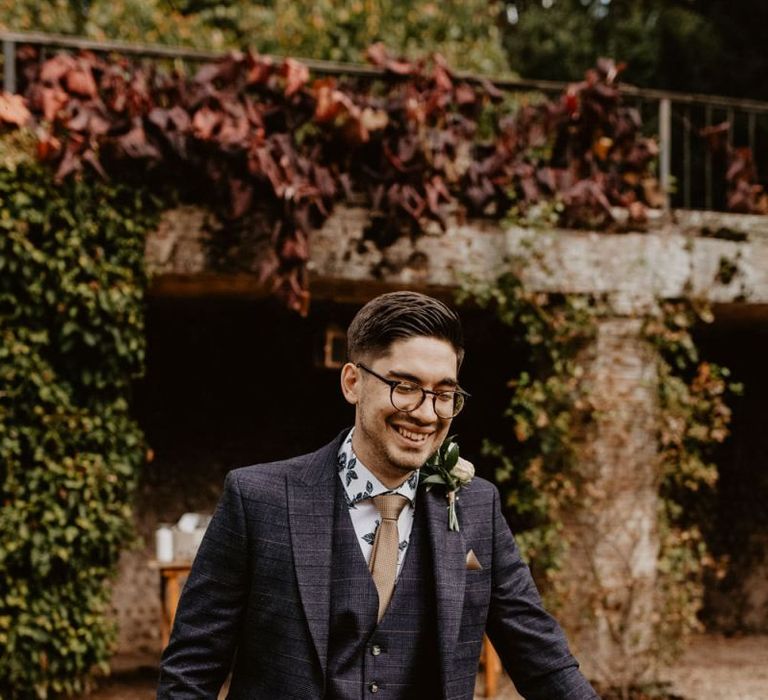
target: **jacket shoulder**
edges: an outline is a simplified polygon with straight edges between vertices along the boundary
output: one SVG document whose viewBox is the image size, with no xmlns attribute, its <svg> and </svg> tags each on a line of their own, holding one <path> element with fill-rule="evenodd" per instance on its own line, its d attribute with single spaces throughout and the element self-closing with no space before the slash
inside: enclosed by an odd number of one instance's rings
<svg viewBox="0 0 768 700">
<path fill-rule="evenodd" d="M 270 462 L 260 463 L 234 469 L 227 474 L 227 482 L 234 482 L 241 493 L 283 485 L 287 476 L 299 473 L 306 465 L 311 454 Z"/>
<path fill-rule="evenodd" d="M 337 438 L 332 443 L 312 452 L 280 460 L 256 464 L 232 470 L 227 476 L 226 484 L 234 484 L 236 489 L 245 495 L 279 489 L 283 494 L 286 480 L 296 478 L 300 480 L 308 473 L 325 473 L 329 456 L 335 454 L 336 444 L 341 439 Z"/>
<path fill-rule="evenodd" d="M 246 485 L 250 482 L 268 480 L 275 477 L 281 478 L 303 468 L 307 463 L 310 454 L 308 454 L 270 462 L 258 463 L 251 465 L 237 468 L 229 472 L 228 477 L 238 482 L 239 485 Z"/>
<path fill-rule="evenodd" d="M 476 476 L 464 487 L 460 490 L 459 495 L 463 497 L 475 499 L 479 501 L 486 501 L 491 502 L 498 497 L 498 489 L 493 483 L 481 477 Z"/>
</svg>

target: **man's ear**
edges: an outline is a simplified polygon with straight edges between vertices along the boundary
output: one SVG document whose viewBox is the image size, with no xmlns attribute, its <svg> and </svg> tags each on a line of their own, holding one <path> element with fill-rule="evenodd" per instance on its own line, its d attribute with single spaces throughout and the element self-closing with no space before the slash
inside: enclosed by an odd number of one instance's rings
<svg viewBox="0 0 768 700">
<path fill-rule="evenodd" d="M 340 378 L 342 392 L 347 402 L 354 405 L 358 403 L 360 390 L 360 386 L 362 378 L 358 369 L 353 363 L 349 362 L 342 367 Z"/>
</svg>

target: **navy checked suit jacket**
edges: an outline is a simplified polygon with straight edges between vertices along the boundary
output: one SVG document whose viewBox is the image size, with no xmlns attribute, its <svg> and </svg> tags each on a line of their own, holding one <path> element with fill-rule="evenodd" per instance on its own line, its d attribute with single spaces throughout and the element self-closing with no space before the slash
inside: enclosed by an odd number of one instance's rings
<svg viewBox="0 0 768 700">
<path fill-rule="evenodd" d="M 330 588 L 337 451 L 346 430 L 330 444 L 313 453 L 287 460 L 235 470 L 226 477 L 224 492 L 204 538 L 180 600 L 169 645 L 162 656 L 158 699 L 216 698 L 231 667 L 230 699 L 323 698 L 329 637 Z M 435 584 L 440 677 L 435 679 L 446 700 L 471 700 L 483 634 L 486 630 L 521 695 L 530 700 L 585 700 L 598 697 L 579 671 L 557 622 L 547 613 L 500 509 L 498 490 L 488 482 L 477 477 L 460 492 L 457 504 L 460 532 L 448 530 L 446 500 L 437 488 L 419 495 L 418 507 L 425 507 Z M 483 569 L 467 570 L 466 554 L 472 548 Z"/>
</svg>

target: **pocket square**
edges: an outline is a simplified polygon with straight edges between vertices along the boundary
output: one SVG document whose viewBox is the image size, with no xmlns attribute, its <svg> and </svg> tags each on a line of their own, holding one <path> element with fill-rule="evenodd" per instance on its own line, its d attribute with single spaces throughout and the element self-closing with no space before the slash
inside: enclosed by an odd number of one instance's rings
<svg viewBox="0 0 768 700">
<path fill-rule="evenodd" d="M 466 559 L 466 570 L 482 570 L 483 568 L 472 549 L 467 552 Z"/>
</svg>

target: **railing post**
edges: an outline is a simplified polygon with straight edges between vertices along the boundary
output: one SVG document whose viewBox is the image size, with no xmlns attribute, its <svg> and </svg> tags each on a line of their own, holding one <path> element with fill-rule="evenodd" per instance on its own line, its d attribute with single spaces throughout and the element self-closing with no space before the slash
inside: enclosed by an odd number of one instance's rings
<svg viewBox="0 0 768 700">
<path fill-rule="evenodd" d="M 16 59 L 15 42 L 9 39 L 3 39 L 3 54 L 4 60 L 3 83 L 3 91 L 10 93 L 16 93 Z"/>
<path fill-rule="evenodd" d="M 707 210 L 713 210 L 713 166 L 712 149 L 706 147 L 705 154 L 705 197 L 704 208 Z M 705 127 L 711 126 L 713 116 L 711 104 L 707 104 L 705 108 Z"/>
<path fill-rule="evenodd" d="M 692 189 L 691 184 L 692 175 L 691 142 L 692 130 L 691 107 L 687 106 L 684 111 L 683 128 L 683 161 L 682 180 L 683 202 L 683 208 L 687 209 L 691 209 L 691 193 Z"/>
<path fill-rule="evenodd" d="M 659 130 L 660 148 L 659 171 L 660 186 L 664 196 L 665 208 L 669 208 L 670 199 L 669 195 L 671 183 L 671 103 L 669 98 L 661 98 L 659 101 Z"/>
<path fill-rule="evenodd" d="M 748 145 L 753 155 L 753 159 L 756 158 L 755 150 L 756 148 L 756 113 L 753 111 L 748 111 Z"/>
</svg>

